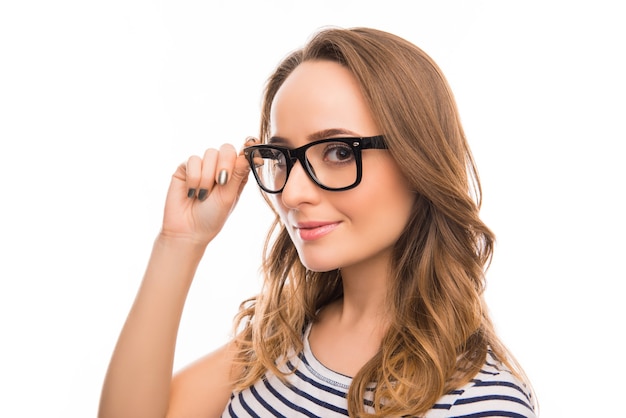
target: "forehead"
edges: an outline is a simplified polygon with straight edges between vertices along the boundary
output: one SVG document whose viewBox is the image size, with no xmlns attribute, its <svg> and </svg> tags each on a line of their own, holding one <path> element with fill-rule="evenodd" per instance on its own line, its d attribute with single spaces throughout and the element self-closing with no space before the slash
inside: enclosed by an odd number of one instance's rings
<svg viewBox="0 0 626 418">
<path fill-rule="evenodd" d="M 356 79 L 352 73 L 345 67 L 338 63 L 330 61 L 308 61 L 299 65 L 287 78 L 277 92 L 272 103 L 270 117 L 271 135 L 292 138 L 308 136 L 317 131 L 328 129 L 344 129 L 357 132 L 363 136 L 378 134 L 373 118 Z"/>
</svg>

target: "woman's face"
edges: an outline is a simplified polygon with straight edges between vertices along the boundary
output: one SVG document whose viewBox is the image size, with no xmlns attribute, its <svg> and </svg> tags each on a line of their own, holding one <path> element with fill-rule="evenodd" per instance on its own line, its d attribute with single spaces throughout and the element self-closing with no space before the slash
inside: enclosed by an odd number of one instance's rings
<svg viewBox="0 0 626 418">
<path fill-rule="evenodd" d="M 387 150 L 370 149 L 362 151 L 362 182 L 353 189 L 342 191 L 328 191 L 317 186 L 307 175 L 299 162 L 295 163 L 282 194 L 269 195 L 297 250 L 303 265 L 313 271 L 327 271 L 339 268 L 346 269 L 356 265 L 369 266 L 372 262 L 387 266 L 392 247 L 406 226 L 414 200 L 414 194 L 410 190 L 404 177 Z M 353 75 L 342 65 L 329 61 L 308 61 L 299 65 L 287 78 L 276 94 L 271 109 L 271 142 L 291 148 L 296 148 L 321 138 L 344 137 L 363 137 L 383 134 L 375 123 Z"/>
</svg>

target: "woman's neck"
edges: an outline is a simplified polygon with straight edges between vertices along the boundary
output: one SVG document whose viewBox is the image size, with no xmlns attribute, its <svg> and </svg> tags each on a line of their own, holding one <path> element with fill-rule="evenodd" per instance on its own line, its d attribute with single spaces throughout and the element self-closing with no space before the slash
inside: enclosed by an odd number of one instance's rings
<svg viewBox="0 0 626 418">
<path fill-rule="evenodd" d="M 389 323 L 389 315 L 386 302 L 387 286 L 387 277 L 383 274 L 374 274 L 371 270 L 361 271 L 350 269 L 342 272 L 344 291 L 343 297 L 322 308 L 319 314 L 318 320 L 313 325 L 309 338 L 311 349 L 320 362 L 330 369 L 349 376 L 353 376 L 378 352 Z"/>
<path fill-rule="evenodd" d="M 386 315 L 388 311 L 387 306 L 387 297 L 389 282 L 389 267 L 388 257 L 378 257 L 356 265 L 345 267 L 341 269 L 341 274 L 343 285 L 343 306 L 342 310 L 344 319 L 350 321 L 350 320 L 374 318 Z"/>
</svg>

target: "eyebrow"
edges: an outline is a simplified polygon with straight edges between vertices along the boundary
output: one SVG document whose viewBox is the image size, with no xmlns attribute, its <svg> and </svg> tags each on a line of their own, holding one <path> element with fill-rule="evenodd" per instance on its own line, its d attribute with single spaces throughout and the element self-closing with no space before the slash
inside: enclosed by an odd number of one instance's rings
<svg viewBox="0 0 626 418">
<path fill-rule="evenodd" d="M 353 131 L 347 129 L 337 128 L 332 128 L 315 132 L 307 136 L 307 140 L 310 142 L 339 136 L 360 137 L 362 136 Z M 287 145 L 290 141 L 284 137 L 276 136 L 272 136 L 268 141 L 269 144 L 280 144 Z"/>
</svg>

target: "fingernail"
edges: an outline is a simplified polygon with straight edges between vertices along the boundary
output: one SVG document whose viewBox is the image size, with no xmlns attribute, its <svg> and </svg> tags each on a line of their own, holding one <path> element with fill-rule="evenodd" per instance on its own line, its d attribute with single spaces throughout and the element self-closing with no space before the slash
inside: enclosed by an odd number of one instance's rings
<svg viewBox="0 0 626 418">
<path fill-rule="evenodd" d="M 198 198 L 200 201 L 204 201 L 207 198 L 208 194 L 208 190 L 206 189 L 200 189 L 198 193 Z"/>
<path fill-rule="evenodd" d="M 257 139 L 253 137 L 247 137 L 246 140 L 245 145 L 254 145 L 257 141 Z"/>
<path fill-rule="evenodd" d="M 228 172 L 226 169 L 222 169 L 218 174 L 217 184 L 222 185 L 222 186 L 226 184 L 228 180 Z"/>
<path fill-rule="evenodd" d="M 189 188 L 188 191 L 187 197 L 189 198 L 193 198 L 195 195 L 196 189 L 194 188 Z"/>
</svg>

